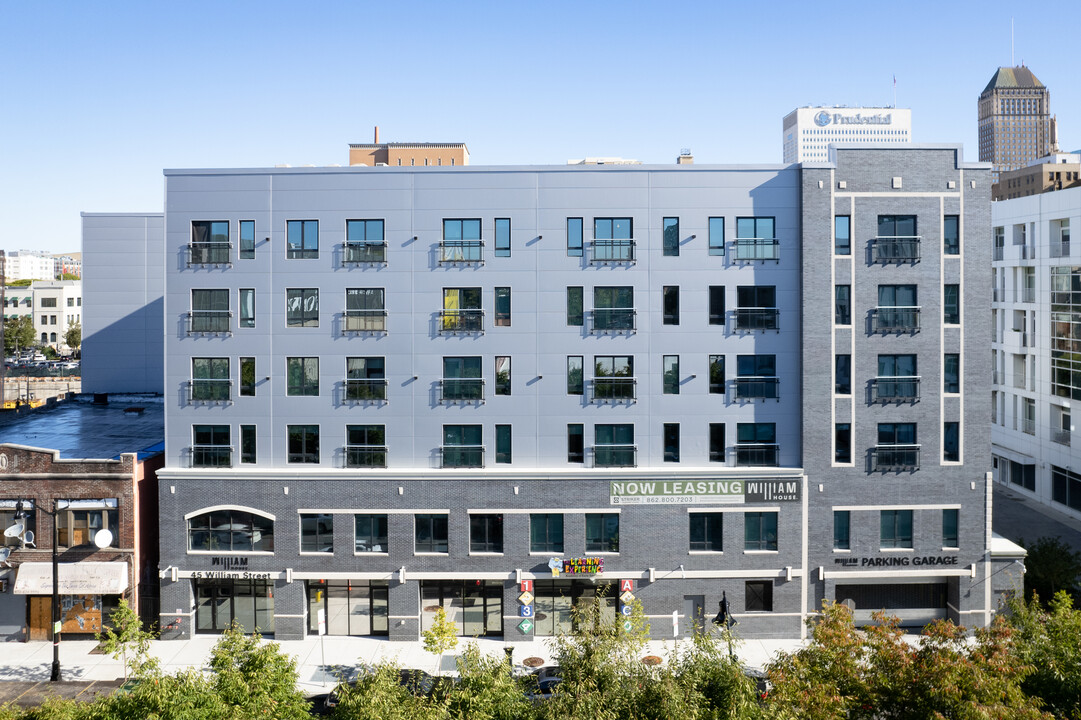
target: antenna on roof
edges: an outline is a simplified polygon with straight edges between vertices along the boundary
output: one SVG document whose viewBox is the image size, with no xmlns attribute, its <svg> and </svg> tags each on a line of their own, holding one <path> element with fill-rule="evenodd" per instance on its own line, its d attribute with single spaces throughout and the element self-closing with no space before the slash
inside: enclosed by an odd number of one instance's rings
<svg viewBox="0 0 1081 720">
<path fill-rule="evenodd" d="M 1015 61 L 1014 60 L 1014 20 L 1011 16 L 1011 66 L 1014 66 Z"/>
</svg>

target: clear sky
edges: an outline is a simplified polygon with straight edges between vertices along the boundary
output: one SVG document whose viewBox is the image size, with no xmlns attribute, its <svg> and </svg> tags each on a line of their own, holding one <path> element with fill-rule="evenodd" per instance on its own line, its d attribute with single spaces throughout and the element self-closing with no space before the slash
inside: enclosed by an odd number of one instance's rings
<svg viewBox="0 0 1081 720">
<path fill-rule="evenodd" d="M 557 164 L 585 156 L 621 156 L 649 163 L 673 163 L 681 148 L 690 148 L 698 163 L 780 163 L 783 115 L 803 104 L 888 105 L 896 103 L 912 109 L 914 141 L 964 143 L 966 160 L 978 160 L 976 100 L 997 67 L 1011 64 L 1011 16 L 1014 20 L 1014 61 L 1025 63 L 1050 90 L 1064 151 L 1081 148 L 1081 62 L 1074 51 L 1081 22 L 1081 2 L 1065 1 L 1036 6 L 996 0 L 755 2 L 750 0 L 698 2 L 443 1 L 439 2 L 160 0 L 93 2 L 0 0 L 0 248 L 79 251 L 81 211 L 162 211 L 163 168 L 347 164 L 349 142 L 371 142 L 373 125 L 380 125 L 381 141 L 466 142 L 473 164 Z"/>
</svg>

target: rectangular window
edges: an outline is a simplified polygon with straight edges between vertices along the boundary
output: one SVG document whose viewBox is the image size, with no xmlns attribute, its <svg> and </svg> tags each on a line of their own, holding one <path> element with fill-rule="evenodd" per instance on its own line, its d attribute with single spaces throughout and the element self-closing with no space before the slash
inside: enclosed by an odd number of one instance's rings
<svg viewBox="0 0 1081 720">
<path fill-rule="evenodd" d="M 230 331 L 229 289 L 192 289 L 191 294 L 191 333 L 225 333 Z"/>
<path fill-rule="evenodd" d="M 735 382 L 736 396 L 740 398 L 762 398 L 777 399 L 779 382 L 776 370 L 776 355 L 737 355 L 737 377 Z"/>
<path fill-rule="evenodd" d="M 319 396 L 319 357 L 287 357 L 287 396 Z"/>
<path fill-rule="evenodd" d="M 778 547 L 777 532 L 778 512 L 748 512 L 744 514 L 745 526 L 745 551 L 777 551 Z"/>
<path fill-rule="evenodd" d="M 848 423 L 837 423 L 835 426 L 835 462 L 841 464 L 849 464 L 852 462 L 851 441 L 851 425 Z"/>
<path fill-rule="evenodd" d="M 615 287 L 594 287 L 594 306 L 593 317 L 595 330 L 633 330 L 635 326 L 634 293 L 632 286 L 617 286 Z"/>
<path fill-rule="evenodd" d="M 333 554 L 333 521 L 334 515 L 329 513 L 307 514 L 301 513 L 300 518 L 301 541 L 300 552 L 308 552 Z"/>
<path fill-rule="evenodd" d="M 737 219 L 736 238 L 736 259 L 745 261 L 762 260 L 779 260 L 778 244 L 775 235 L 775 219 L 771 217 L 741 217 Z"/>
<path fill-rule="evenodd" d="M 567 256 L 578 257 L 583 256 L 583 218 L 579 217 L 567 218 Z"/>
<path fill-rule="evenodd" d="M 636 463 L 636 449 L 634 443 L 634 425 L 630 423 L 624 424 L 598 424 L 594 425 L 595 441 L 594 450 L 596 467 L 634 467 Z"/>
<path fill-rule="evenodd" d="M 850 511 L 834 511 L 833 516 L 833 549 L 838 550 L 847 550 L 851 549 L 850 525 Z"/>
<path fill-rule="evenodd" d="M 469 288 L 444 288 L 440 330 L 444 332 L 484 332 L 481 288 L 477 287 Z"/>
<path fill-rule="evenodd" d="M 851 285 L 835 285 L 835 325 L 851 325 L 851 302 L 850 298 L 851 290 Z"/>
<path fill-rule="evenodd" d="M 851 395 L 851 354 L 837 354 L 835 357 L 835 394 L 840 395 Z"/>
<path fill-rule="evenodd" d="M 880 543 L 882 548 L 913 548 L 913 512 L 909 510 L 881 510 L 880 515 Z"/>
<path fill-rule="evenodd" d="M 250 288 L 243 288 L 239 290 L 239 296 L 238 300 L 240 315 L 239 327 L 244 328 L 255 328 L 255 290 Z"/>
<path fill-rule="evenodd" d="M 495 361 L 495 379 L 496 377 L 495 392 L 496 395 L 511 395 L 511 356 L 496 356 Z"/>
<path fill-rule="evenodd" d="M 354 519 L 354 553 L 388 553 L 388 516 L 384 514 L 355 514 Z"/>
<path fill-rule="evenodd" d="M 58 307 L 58 298 L 54 297 L 45 297 L 40 299 L 40 307 L 45 308 L 54 308 Z"/>
<path fill-rule="evenodd" d="M 835 255 L 844 255 L 846 256 L 851 254 L 851 241 L 850 228 L 851 220 L 850 216 L 835 216 L 834 251 Z"/>
<path fill-rule="evenodd" d="M 415 543 L 414 552 L 419 553 L 449 553 L 448 528 L 448 514 L 418 514 L 414 516 L 415 524 Z"/>
<path fill-rule="evenodd" d="M 343 261 L 347 263 L 381 263 L 386 262 L 386 251 L 384 223 L 383 219 L 363 220 L 346 220 L 346 242 L 343 248 L 344 252 Z"/>
<path fill-rule="evenodd" d="M 240 236 L 239 259 L 255 259 L 255 222 L 250 220 L 243 220 L 239 222 Z"/>
<path fill-rule="evenodd" d="M 319 447 L 319 425 L 288 425 L 288 463 L 318 464 L 320 460 Z"/>
<path fill-rule="evenodd" d="M 709 394 L 725 394 L 725 355 L 709 355 Z"/>
<path fill-rule="evenodd" d="M 495 218 L 495 257 L 511 257 L 511 221 L 507 218 Z"/>
<path fill-rule="evenodd" d="M 256 444 L 256 425 L 240 425 L 240 462 L 243 464 L 255 464 L 257 461 Z"/>
<path fill-rule="evenodd" d="M 584 424 L 571 423 L 567 425 L 567 434 L 568 456 L 567 461 L 571 463 L 584 463 Z"/>
<path fill-rule="evenodd" d="M 663 385 L 662 390 L 663 394 L 680 394 L 680 380 L 679 355 L 663 355 Z"/>
<path fill-rule="evenodd" d="M 584 383 L 583 356 L 567 356 L 567 395 L 584 395 Z"/>
<path fill-rule="evenodd" d="M 508 424 L 498 424 L 495 426 L 496 434 L 496 457 L 495 462 L 498 464 L 512 464 L 512 426 Z"/>
<path fill-rule="evenodd" d="M 443 425 L 442 467 L 446 468 L 459 467 L 484 467 L 483 429 L 482 425 Z"/>
<path fill-rule="evenodd" d="M 943 447 L 943 460 L 947 462 L 960 462 L 959 437 L 960 423 L 957 421 L 946 421 L 944 424 Z"/>
<path fill-rule="evenodd" d="M 942 536 L 944 548 L 959 548 L 959 509 L 944 509 L 942 519 Z"/>
<path fill-rule="evenodd" d="M 663 423 L 663 462 L 680 462 L 680 427 L 679 423 Z"/>
<path fill-rule="evenodd" d="M 443 357 L 443 378 L 441 382 L 441 401 L 472 401 L 484 399 L 484 382 L 482 378 L 482 356 L 471 356 L 467 357 Z"/>
<path fill-rule="evenodd" d="M 503 553 L 503 516 L 499 514 L 474 514 L 469 516 L 470 548 L 470 553 Z"/>
<path fill-rule="evenodd" d="M 192 236 L 190 250 L 190 263 L 195 264 L 224 264 L 230 262 L 230 252 L 231 248 L 229 233 L 230 229 L 228 221 L 192 221 Z"/>
<path fill-rule="evenodd" d="M 192 401 L 230 401 L 231 380 L 230 375 L 230 358 L 204 358 L 192 357 L 192 368 L 191 395 Z"/>
<path fill-rule="evenodd" d="M 723 552 L 723 513 L 715 512 L 707 512 L 703 513 L 693 512 L 689 514 L 689 550 L 704 552 Z"/>
<path fill-rule="evenodd" d="M 737 423 L 737 443 L 735 448 L 736 462 L 737 466 L 778 466 L 779 457 L 778 447 L 776 443 L 776 423 Z"/>
<path fill-rule="evenodd" d="M 944 316 L 943 320 L 945 324 L 960 324 L 960 315 L 961 317 L 959 286 L 958 284 L 946 284 L 944 287 Z"/>
<path fill-rule="evenodd" d="M 286 321 L 287 327 L 319 327 L 319 288 L 291 288 L 286 290 L 287 305 L 286 312 Z"/>
<path fill-rule="evenodd" d="M 960 392 L 960 355 L 948 353 L 944 355 L 944 392 L 956 394 Z"/>
<path fill-rule="evenodd" d="M 944 254 L 949 255 L 960 255 L 959 216 L 955 215 L 945 215 L 943 224 L 944 232 L 943 240 Z"/>
<path fill-rule="evenodd" d="M 725 290 L 724 286 L 709 286 L 709 317 L 708 321 L 710 325 L 725 325 Z"/>
<path fill-rule="evenodd" d="M 255 396 L 256 381 L 255 370 L 255 357 L 240 357 L 239 361 L 240 367 L 240 396 Z"/>
<path fill-rule="evenodd" d="M 345 461 L 346 467 L 357 468 L 369 467 L 382 468 L 387 467 L 387 454 L 385 425 L 346 425 L 346 436 Z"/>
<path fill-rule="evenodd" d="M 567 288 L 567 325 L 580 327 L 584 325 L 583 293 L 583 287 L 571 286 Z"/>
<path fill-rule="evenodd" d="M 345 400 L 387 400 L 387 385 L 385 371 L 385 357 L 347 357 L 346 362 Z"/>
<path fill-rule="evenodd" d="M 606 552 L 619 553 L 619 513 L 587 513 L 585 517 L 586 523 L 586 552 Z"/>
<path fill-rule="evenodd" d="M 679 222 L 678 218 L 667 217 L 663 219 L 663 256 L 679 256 L 679 243 L 680 239 Z"/>
<path fill-rule="evenodd" d="M 773 582 L 768 580 L 766 581 L 745 581 L 745 610 L 748 612 L 771 612 L 773 609 Z"/>
<path fill-rule="evenodd" d="M 662 292 L 663 325 L 679 325 L 679 286 L 664 286 Z"/>
<path fill-rule="evenodd" d="M 288 220 L 287 225 L 287 258 L 294 259 L 309 259 L 318 258 L 319 250 L 318 220 Z"/>
<path fill-rule="evenodd" d="M 192 453 L 192 467 L 230 467 L 232 463 L 231 458 L 231 441 L 229 425 L 192 425 L 193 440 Z"/>
<path fill-rule="evenodd" d="M 726 462 L 725 423 L 709 423 L 709 462 Z"/>
<path fill-rule="evenodd" d="M 530 553 L 564 553 L 564 522 L 563 515 L 555 513 L 549 514 L 538 513 L 530 515 Z"/>
<path fill-rule="evenodd" d="M 634 356 L 594 356 L 594 367 L 595 375 L 593 383 L 594 400 L 636 400 L 636 380 L 634 376 Z"/>
<path fill-rule="evenodd" d="M 386 327 L 385 288 L 346 288 L 346 298 L 343 330 L 347 332 L 384 332 Z"/>
<path fill-rule="evenodd" d="M 482 261 L 482 254 L 483 242 L 481 238 L 481 219 L 443 219 L 443 240 L 441 248 L 441 262 L 456 263 L 478 263 Z"/>
<path fill-rule="evenodd" d="M 511 326 L 511 287 L 497 287 L 494 289 L 495 301 L 495 312 L 494 325 L 507 327 Z"/>
<path fill-rule="evenodd" d="M 61 548 L 73 548 L 87 545 L 93 550 L 98 533 L 103 530 L 110 530 L 111 537 L 108 547 L 118 548 L 120 544 L 120 532 L 117 498 L 103 498 L 99 499 L 56 500 L 57 546 Z"/>
<path fill-rule="evenodd" d="M 725 248 L 724 231 L 724 217 L 709 217 L 709 255 L 716 256 L 723 256 Z"/>
<path fill-rule="evenodd" d="M 595 261 L 634 261 L 633 222 L 631 217 L 623 218 L 594 218 L 594 238 L 593 257 Z"/>
</svg>

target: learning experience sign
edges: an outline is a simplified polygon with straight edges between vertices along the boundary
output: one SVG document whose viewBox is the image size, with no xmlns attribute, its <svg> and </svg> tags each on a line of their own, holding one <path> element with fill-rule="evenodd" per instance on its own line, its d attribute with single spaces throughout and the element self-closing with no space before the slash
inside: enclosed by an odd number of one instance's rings
<svg viewBox="0 0 1081 720">
<path fill-rule="evenodd" d="M 747 502 L 792 502 L 801 500 L 801 479 L 744 480 L 740 479 L 730 480 L 711 479 L 707 480 L 656 480 L 610 481 L 610 505 L 649 504 L 739 504 Z"/>
</svg>

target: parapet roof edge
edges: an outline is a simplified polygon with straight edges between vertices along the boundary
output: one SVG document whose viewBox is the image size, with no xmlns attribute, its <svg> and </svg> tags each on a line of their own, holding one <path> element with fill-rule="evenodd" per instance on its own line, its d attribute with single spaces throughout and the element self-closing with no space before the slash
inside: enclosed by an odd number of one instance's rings
<svg viewBox="0 0 1081 720">
<path fill-rule="evenodd" d="M 707 170 L 752 171 L 771 171 L 791 169 L 797 165 L 793 163 L 761 164 L 711 164 L 678 165 L 674 164 L 633 165 L 488 165 L 407 167 L 403 166 L 378 167 L 360 166 L 339 167 L 331 166 L 322 167 L 262 168 L 209 168 L 163 169 L 164 176 L 251 174 L 318 174 L 327 173 L 342 174 L 361 172 L 473 173 L 478 172 L 653 172 L 661 171 L 690 172 Z"/>
<path fill-rule="evenodd" d="M 164 212 L 160 211 L 148 212 L 94 212 L 80 211 L 80 217 L 164 217 Z"/>
</svg>

